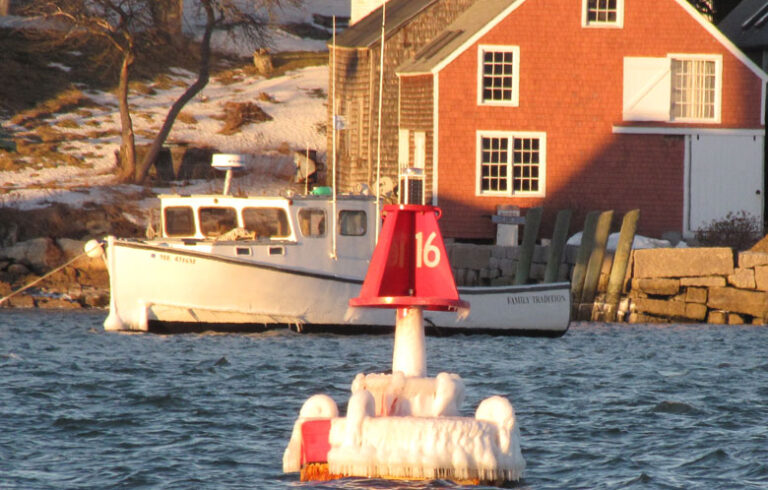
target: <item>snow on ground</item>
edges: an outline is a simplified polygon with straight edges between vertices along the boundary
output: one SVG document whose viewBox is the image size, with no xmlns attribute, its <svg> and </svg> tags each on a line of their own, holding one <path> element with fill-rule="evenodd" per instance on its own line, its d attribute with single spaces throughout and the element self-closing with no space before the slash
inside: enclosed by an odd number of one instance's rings
<svg viewBox="0 0 768 490">
<path fill-rule="evenodd" d="M 319 66 L 296 70 L 278 78 L 268 79 L 242 74 L 234 83 L 217 80 L 213 77 L 205 89 L 183 108 L 184 121 L 177 119 L 167 143 L 184 143 L 217 148 L 221 152 L 259 155 L 253 161 L 266 165 L 281 165 L 286 158 L 275 157 L 277 149 L 317 149 L 321 157 L 325 154 L 326 139 L 320 128 L 325 123 L 328 66 Z M 54 168 L 26 167 L 22 171 L 0 171 L 0 204 L 26 208 L 40 207 L 55 201 L 74 205 L 89 201 L 103 201 L 117 192 L 137 193 L 137 186 L 111 186 L 115 167 L 115 153 L 120 147 L 120 123 L 116 98 L 109 92 L 86 91 L 97 107 L 87 109 L 91 114 L 71 113 L 58 115 L 49 122 L 58 131 L 74 135 L 63 150 L 86 161 L 86 167 L 60 166 Z M 130 100 L 137 145 L 150 142 L 143 134 L 159 129 L 171 104 L 194 79 L 194 74 L 184 70 L 171 68 L 169 75 L 185 85 L 164 90 L 156 88 L 153 95 L 131 93 Z M 272 117 L 272 121 L 246 125 L 233 135 L 218 134 L 224 123 L 216 118 L 224 113 L 223 107 L 226 102 L 255 102 Z M 303 9 L 287 8 L 280 11 L 279 23 L 296 22 L 311 22 L 313 14 L 349 16 L 349 0 L 306 0 Z M 327 50 L 325 41 L 302 39 L 274 29 L 272 51 Z M 214 47 L 230 52 L 235 48 L 246 57 L 251 53 L 247 47 L 232 45 L 228 38 L 220 37 L 215 40 Z M 65 119 L 77 122 L 75 129 L 59 125 Z M 8 131 L 21 130 L 5 121 L 2 126 Z M 4 23 L 17 23 L 19 19 L 5 18 Z M 195 123 L 186 122 L 189 117 L 195 118 Z M 278 167 L 272 175 L 282 173 Z M 196 23 L 187 21 L 187 28 Z M 268 184 L 266 175 L 261 184 Z M 211 191 L 209 183 L 202 186 Z M 67 71 L 68 67 L 60 66 L 60 70 Z M 259 184 L 251 179 L 250 186 Z M 156 189 L 158 193 L 169 189 Z M 99 136 L 89 137 L 98 131 Z"/>
</svg>

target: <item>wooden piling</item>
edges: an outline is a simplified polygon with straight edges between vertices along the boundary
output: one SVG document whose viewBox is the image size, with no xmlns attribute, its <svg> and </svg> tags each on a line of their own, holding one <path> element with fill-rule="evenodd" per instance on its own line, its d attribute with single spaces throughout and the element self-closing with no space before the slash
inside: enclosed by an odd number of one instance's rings
<svg viewBox="0 0 768 490">
<path fill-rule="evenodd" d="M 594 241 L 587 265 L 579 308 L 577 319 L 582 320 L 591 320 L 592 308 L 603 264 L 608 236 L 610 232 L 610 227 L 614 211 L 610 210 L 601 213 L 597 221 L 594 237 Z"/>
<path fill-rule="evenodd" d="M 544 279 L 544 283 L 551 283 L 558 281 L 558 275 L 566 242 L 568 238 L 568 235 L 572 213 L 573 212 L 569 209 L 559 211 L 556 218 L 552 240 L 550 244 L 547 264 Z"/>
<path fill-rule="evenodd" d="M 590 256 L 594 241 L 598 218 L 601 213 L 598 211 L 592 211 L 587 214 L 585 219 L 582 237 L 573 271 L 571 283 L 572 303 L 572 318 L 577 318 L 579 304 L 582 294 L 587 264 Z"/>
<path fill-rule="evenodd" d="M 627 212 L 623 218 L 618 244 L 614 256 L 606 292 L 605 307 L 603 316 L 604 321 L 611 322 L 616 321 L 618 307 L 625 278 L 631 254 L 632 247 L 639 217 L 640 210 L 638 209 Z"/>
<path fill-rule="evenodd" d="M 525 216 L 525 220 L 521 250 L 514 283 L 516 285 L 523 285 L 527 283 L 529 277 L 532 260 L 544 208 L 538 207 L 528 209 Z"/>
</svg>

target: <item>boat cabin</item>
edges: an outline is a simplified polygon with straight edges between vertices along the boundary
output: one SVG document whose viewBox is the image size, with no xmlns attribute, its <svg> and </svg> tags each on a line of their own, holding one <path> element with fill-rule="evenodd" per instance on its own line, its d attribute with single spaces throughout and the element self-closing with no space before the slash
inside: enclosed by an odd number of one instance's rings
<svg viewBox="0 0 768 490">
<path fill-rule="evenodd" d="M 195 243 L 221 244 L 245 241 L 268 244 L 299 244 L 309 242 L 315 244 L 314 248 L 327 248 L 331 250 L 334 237 L 341 256 L 369 258 L 374 245 L 375 236 L 375 199 L 368 196 L 340 196 L 335 202 L 328 196 L 262 197 L 239 197 L 227 195 L 161 195 L 161 220 L 162 240 L 183 242 L 188 245 Z M 334 208 L 336 237 L 330 235 L 329 231 L 333 226 Z"/>
</svg>

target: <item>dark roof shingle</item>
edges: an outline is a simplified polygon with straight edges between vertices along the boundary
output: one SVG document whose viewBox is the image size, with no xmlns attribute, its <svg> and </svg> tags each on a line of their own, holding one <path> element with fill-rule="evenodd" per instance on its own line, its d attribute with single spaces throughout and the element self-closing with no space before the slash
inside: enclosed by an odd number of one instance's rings
<svg viewBox="0 0 768 490">
<path fill-rule="evenodd" d="M 718 28 L 735 44 L 742 49 L 749 48 L 753 48 L 768 47 L 768 0 L 743 0 L 718 24 Z"/>
<path fill-rule="evenodd" d="M 336 46 L 341 47 L 362 47 L 366 48 L 378 43 L 381 36 L 382 7 L 379 7 L 363 18 L 336 36 Z M 406 24 L 420 12 L 439 0 L 388 0 L 386 4 L 386 21 L 385 30 L 387 36 Z"/>
</svg>

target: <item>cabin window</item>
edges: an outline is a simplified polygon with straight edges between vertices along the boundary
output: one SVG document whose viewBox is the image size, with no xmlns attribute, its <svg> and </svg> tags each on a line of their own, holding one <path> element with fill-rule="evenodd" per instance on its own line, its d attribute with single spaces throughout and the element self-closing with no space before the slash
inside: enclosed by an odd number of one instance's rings
<svg viewBox="0 0 768 490">
<path fill-rule="evenodd" d="M 177 206 L 173 207 L 166 207 L 164 211 L 165 234 L 169 237 L 187 236 L 191 236 L 195 235 L 195 231 L 194 214 L 192 208 L 187 206 Z"/>
<path fill-rule="evenodd" d="M 532 197 L 542 197 L 545 193 L 546 136 L 542 133 L 521 133 L 490 132 L 478 134 L 477 177 L 476 188 L 477 195 Z"/>
<path fill-rule="evenodd" d="M 520 48 L 516 46 L 480 46 L 479 50 L 478 77 L 478 105 L 494 105 L 519 106 L 519 78 Z"/>
<path fill-rule="evenodd" d="M 236 209 L 228 207 L 200 207 L 199 212 L 200 228 L 203 235 L 207 237 L 217 237 L 233 229 L 238 227 Z"/>
<path fill-rule="evenodd" d="M 585 27 L 623 27 L 624 5 L 624 0 L 583 0 L 582 11 L 582 25 Z"/>
<path fill-rule="evenodd" d="M 339 233 L 343 236 L 364 236 L 367 231 L 367 216 L 365 211 L 356 211 L 344 210 L 339 212 Z"/>
<path fill-rule="evenodd" d="M 256 238 L 287 238 L 290 234 L 290 230 L 286 213 L 282 208 L 261 208 L 249 207 L 242 210 L 243 223 L 246 231 L 255 233 Z"/>
<path fill-rule="evenodd" d="M 315 208 L 300 209 L 298 215 L 299 227 L 303 236 L 312 238 L 325 236 L 326 231 L 326 214 L 324 210 Z"/>
</svg>

